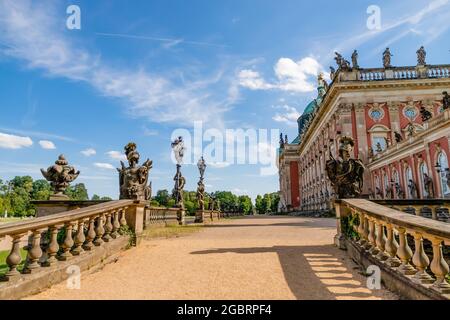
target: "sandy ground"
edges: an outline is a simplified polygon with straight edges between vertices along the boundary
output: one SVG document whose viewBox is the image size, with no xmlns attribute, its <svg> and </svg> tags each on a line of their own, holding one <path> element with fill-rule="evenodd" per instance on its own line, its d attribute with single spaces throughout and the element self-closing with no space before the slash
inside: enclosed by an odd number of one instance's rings
<svg viewBox="0 0 450 320">
<path fill-rule="evenodd" d="M 355 264 L 347 257 L 345 253 L 332 245 L 332 240 L 335 233 L 335 220 L 291 217 L 263 217 L 258 217 L 230 220 L 212 225 L 199 232 L 179 238 L 144 240 L 140 246 L 124 252 L 117 262 L 107 265 L 99 272 L 83 275 L 81 282 L 81 289 L 67 289 L 66 283 L 59 284 L 42 293 L 30 298 L 35 299 L 222 299 L 395 299 L 399 298 L 385 289 L 372 291 L 366 288 L 366 278 L 359 274 Z"/>
</svg>

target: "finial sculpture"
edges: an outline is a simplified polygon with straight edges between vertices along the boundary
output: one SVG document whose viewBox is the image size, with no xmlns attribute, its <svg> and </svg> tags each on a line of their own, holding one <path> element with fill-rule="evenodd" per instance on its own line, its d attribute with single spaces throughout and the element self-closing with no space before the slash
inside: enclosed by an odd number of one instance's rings
<svg viewBox="0 0 450 320">
<path fill-rule="evenodd" d="M 383 54 L 383 64 L 384 68 L 390 68 L 392 67 L 391 62 L 391 58 L 393 55 L 391 53 L 389 48 L 386 48 L 386 49 Z"/>
<path fill-rule="evenodd" d="M 358 196 L 362 193 L 364 166 L 361 160 L 351 158 L 355 141 L 350 137 L 345 136 L 340 139 L 339 154 L 340 159 L 334 159 L 330 151 L 330 160 L 327 161 L 326 166 L 327 175 L 339 199 L 348 198 L 353 198 Z"/>
<path fill-rule="evenodd" d="M 181 136 L 171 143 L 175 158 L 177 162 L 176 168 L 177 168 L 176 174 L 174 178 L 175 183 L 173 191 L 173 197 L 175 200 L 175 207 L 181 209 L 179 213 L 178 218 L 180 224 L 184 224 L 184 216 L 185 214 L 184 209 L 185 209 L 184 205 L 183 194 L 184 188 L 186 181 L 181 172 L 181 167 L 183 160 L 184 153 L 185 149 L 183 139 Z"/>
<path fill-rule="evenodd" d="M 421 45 L 420 49 L 418 49 L 416 53 L 417 53 L 417 62 L 419 66 L 425 66 L 426 64 L 426 52 L 423 45 L 422 47 Z"/>
<path fill-rule="evenodd" d="M 340 53 L 336 52 L 335 53 L 335 58 L 334 58 L 339 68 L 345 71 L 349 70 L 350 68 L 350 62 L 344 59 L 342 55 Z"/>
<path fill-rule="evenodd" d="M 358 54 L 357 50 L 354 50 L 354 51 L 351 57 L 352 61 L 352 67 L 355 69 L 359 69 L 358 58 Z"/>
<path fill-rule="evenodd" d="M 68 186 L 69 187 L 70 183 L 74 181 L 79 175 L 81 171 L 76 171 L 74 167 L 69 165 L 64 155 L 60 154 L 54 165 L 49 167 L 47 170 L 41 169 L 41 172 L 45 179 L 50 182 L 53 189 L 54 194 L 50 196 L 50 200 L 68 199 L 70 198 L 66 195 L 64 193 Z"/>
<path fill-rule="evenodd" d="M 206 169 L 206 164 L 203 155 L 199 161 L 198 160 L 197 166 L 199 170 L 200 174 L 200 179 L 198 183 L 197 193 L 197 197 L 198 205 L 199 210 L 203 211 L 205 210 L 204 197 L 205 190 L 205 186 L 203 182 L 204 178 L 204 174 Z"/>
<path fill-rule="evenodd" d="M 151 188 L 148 183 L 148 178 L 153 162 L 148 159 L 145 162 L 142 166 L 138 166 L 140 155 L 137 151 L 136 143 L 130 142 L 124 148 L 128 163 L 128 167 L 121 161 L 121 168 L 117 169 L 119 173 L 120 195 L 120 199 L 149 200 L 151 197 Z"/>
</svg>

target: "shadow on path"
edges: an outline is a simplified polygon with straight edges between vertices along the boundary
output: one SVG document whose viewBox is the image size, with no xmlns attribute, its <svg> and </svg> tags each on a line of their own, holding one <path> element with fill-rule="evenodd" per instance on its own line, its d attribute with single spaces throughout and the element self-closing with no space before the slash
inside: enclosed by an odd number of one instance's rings
<svg viewBox="0 0 450 320">
<path fill-rule="evenodd" d="M 359 281 L 353 278 L 352 273 L 338 257 L 333 254 L 333 251 L 337 249 L 331 245 L 326 245 L 322 246 L 282 246 L 247 248 L 224 248 L 191 252 L 191 254 L 218 254 L 227 253 L 246 254 L 269 253 L 277 253 L 287 283 L 290 289 L 296 298 L 300 300 L 321 300 L 325 299 L 329 300 L 366 299 L 379 299 Z"/>
</svg>

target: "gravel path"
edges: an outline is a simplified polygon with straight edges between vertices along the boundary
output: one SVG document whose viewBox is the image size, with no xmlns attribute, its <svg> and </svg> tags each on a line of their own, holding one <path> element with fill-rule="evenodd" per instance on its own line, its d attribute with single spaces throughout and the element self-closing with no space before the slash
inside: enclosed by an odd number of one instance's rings
<svg viewBox="0 0 450 320">
<path fill-rule="evenodd" d="M 292 217 L 268 217 L 267 216 L 229 220 L 204 228 L 200 232 L 177 238 L 144 240 L 139 247 L 123 252 L 117 262 L 107 265 L 99 272 L 83 275 L 81 282 L 81 290 L 67 289 L 65 283 L 57 285 L 31 299 L 228 299 L 398 299 L 395 295 L 384 289 L 371 291 L 365 287 L 366 279 L 359 274 L 355 264 L 347 257 L 345 253 L 332 245 L 332 240 L 335 233 L 335 220 Z"/>
</svg>

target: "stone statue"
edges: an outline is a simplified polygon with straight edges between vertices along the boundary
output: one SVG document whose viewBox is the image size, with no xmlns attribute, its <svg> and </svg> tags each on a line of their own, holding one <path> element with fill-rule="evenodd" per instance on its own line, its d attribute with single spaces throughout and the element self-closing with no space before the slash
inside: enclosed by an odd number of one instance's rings
<svg viewBox="0 0 450 320">
<path fill-rule="evenodd" d="M 76 171 L 74 167 L 69 165 L 65 157 L 61 154 L 56 161 L 54 165 L 49 167 L 47 170 L 41 169 L 41 172 L 45 179 L 50 182 L 53 189 L 54 194 L 50 196 L 50 200 L 65 199 L 69 199 L 69 196 L 63 194 L 72 181 L 74 181 L 79 175 L 81 171 Z"/>
<path fill-rule="evenodd" d="M 403 141 L 403 137 L 402 137 L 401 133 L 400 133 L 396 131 L 394 133 L 396 142 L 399 143 L 402 141 Z"/>
<path fill-rule="evenodd" d="M 379 153 L 383 152 L 383 150 L 381 144 L 378 142 L 377 141 L 376 148 L 376 152 Z"/>
<path fill-rule="evenodd" d="M 434 187 L 432 178 L 427 175 L 429 174 L 424 173 L 423 176 L 424 188 L 427 194 L 428 194 L 427 198 L 431 199 L 434 198 Z"/>
<path fill-rule="evenodd" d="M 358 54 L 357 50 L 354 50 L 354 51 L 351 57 L 352 61 L 352 67 L 355 69 L 359 69 L 358 60 Z"/>
<path fill-rule="evenodd" d="M 445 91 L 441 94 L 443 94 L 443 109 L 445 110 L 450 108 L 450 97 L 447 91 Z"/>
<path fill-rule="evenodd" d="M 398 199 L 404 199 L 404 193 L 399 183 L 395 183 L 395 187 L 396 193 Z"/>
<path fill-rule="evenodd" d="M 175 158 L 177 162 L 176 169 L 176 173 L 173 180 L 175 181 L 174 188 L 172 192 L 172 195 L 175 200 L 175 207 L 180 208 L 184 211 L 184 203 L 183 196 L 184 188 L 186 181 L 181 172 L 181 166 L 183 159 L 185 149 L 184 145 L 183 138 L 180 136 L 171 143 L 171 146 L 173 150 Z"/>
<path fill-rule="evenodd" d="M 376 187 L 376 193 L 375 198 L 378 199 L 382 199 L 383 197 L 381 190 L 379 187 Z"/>
<path fill-rule="evenodd" d="M 363 185 L 363 180 L 364 166 L 361 160 L 357 159 L 352 159 L 351 155 L 353 151 L 354 141 L 351 137 L 344 136 L 340 140 L 339 152 L 340 160 L 334 159 L 330 151 L 330 160 L 327 161 L 326 166 L 327 175 L 339 199 L 346 198 L 351 198 L 359 196 L 361 194 Z"/>
<path fill-rule="evenodd" d="M 420 111 L 421 117 L 423 122 L 425 122 L 432 118 L 432 113 L 429 111 L 423 106 L 420 107 Z"/>
<path fill-rule="evenodd" d="M 283 133 L 280 133 L 280 141 L 279 139 L 280 148 L 283 148 L 284 146 Z"/>
<path fill-rule="evenodd" d="M 350 69 L 350 65 L 349 61 L 345 60 L 342 55 L 337 52 L 335 52 L 335 58 L 334 58 L 339 68 L 345 71 Z"/>
<path fill-rule="evenodd" d="M 417 50 L 417 62 L 419 66 L 423 66 L 426 65 L 426 52 L 424 48 L 424 46 L 421 46 L 419 50 Z"/>
<path fill-rule="evenodd" d="M 391 62 L 391 58 L 393 55 L 391 53 L 389 48 L 386 48 L 386 49 L 383 54 L 383 64 L 384 68 L 390 68 L 392 67 Z"/>
<path fill-rule="evenodd" d="M 336 73 L 336 71 L 334 67 L 330 66 L 330 79 L 333 81 L 335 77 Z"/>
<path fill-rule="evenodd" d="M 410 179 L 408 185 L 408 186 L 412 199 L 417 199 L 418 197 L 417 191 L 417 187 L 414 181 Z"/>
<path fill-rule="evenodd" d="M 369 159 L 373 158 L 374 156 L 374 152 L 372 147 L 369 147 L 368 150 L 368 155 Z"/>
<path fill-rule="evenodd" d="M 446 173 L 445 175 L 446 179 L 446 183 L 449 189 L 450 189 L 450 169 L 448 168 L 445 169 Z"/>
<path fill-rule="evenodd" d="M 285 144 L 289 144 L 288 140 L 288 136 L 286 133 L 285 138 Z"/>
<path fill-rule="evenodd" d="M 407 130 L 408 132 L 408 136 L 411 137 L 415 135 L 416 131 L 416 129 L 413 123 L 409 123 Z"/>
<path fill-rule="evenodd" d="M 203 182 L 204 178 L 204 174 L 207 166 L 203 157 L 203 155 L 198 162 L 197 165 L 200 175 L 200 179 L 198 183 L 197 194 L 197 198 L 198 206 L 199 210 L 204 211 L 205 209 L 204 200 L 205 186 Z"/>
<path fill-rule="evenodd" d="M 119 172 L 120 194 L 120 199 L 150 200 L 151 196 L 151 188 L 148 182 L 148 178 L 153 162 L 148 159 L 145 162 L 142 166 L 138 166 L 140 155 L 136 150 L 137 148 L 136 143 L 130 142 L 124 148 L 129 167 L 126 167 L 123 161 L 120 161 L 121 165 L 121 168 L 116 170 Z"/>
<path fill-rule="evenodd" d="M 323 97 L 328 90 L 329 86 L 324 77 L 324 74 L 321 72 L 320 72 L 317 79 L 318 83 L 319 94 Z"/>
</svg>

